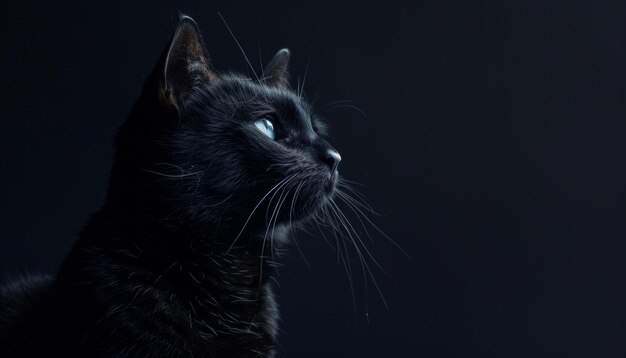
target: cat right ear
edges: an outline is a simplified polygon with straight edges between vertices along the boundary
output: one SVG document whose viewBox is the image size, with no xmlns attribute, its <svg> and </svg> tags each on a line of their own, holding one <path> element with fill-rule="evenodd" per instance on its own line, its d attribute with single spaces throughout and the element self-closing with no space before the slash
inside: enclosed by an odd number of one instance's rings
<svg viewBox="0 0 626 358">
<path fill-rule="evenodd" d="M 183 15 L 171 40 L 167 48 L 162 61 L 162 75 L 160 96 L 166 105 L 174 107 L 179 110 L 184 108 L 186 102 L 192 89 L 195 87 L 213 80 L 217 77 L 215 72 L 211 67 L 209 58 L 202 40 L 201 34 L 195 21 L 190 17 Z"/>
</svg>

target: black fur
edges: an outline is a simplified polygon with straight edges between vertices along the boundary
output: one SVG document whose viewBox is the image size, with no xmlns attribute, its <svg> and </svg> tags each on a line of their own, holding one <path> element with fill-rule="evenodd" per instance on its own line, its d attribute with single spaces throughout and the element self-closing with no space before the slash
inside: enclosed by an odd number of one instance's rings
<svg viewBox="0 0 626 358">
<path fill-rule="evenodd" d="M 108 194 L 103 208 L 92 216 L 55 276 L 32 276 L 7 284 L 0 294 L 0 357 L 35 356 L 136 357 L 272 357 L 277 335 L 277 310 L 270 282 L 276 249 L 285 241 L 295 223 L 308 219 L 332 197 L 338 178 L 336 168 L 340 158 L 323 138 L 324 127 L 306 102 L 289 88 L 287 74 L 288 50 L 280 50 L 265 70 L 265 78 L 251 79 L 235 74 L 217 74 L 211 65 L 195 23 L 184 16 L 125 123 L 119 129 Z M 261 117 L 272 118 L 278 133 L 275 142 L 256 129 L 253 121 Z"/>
</svg>

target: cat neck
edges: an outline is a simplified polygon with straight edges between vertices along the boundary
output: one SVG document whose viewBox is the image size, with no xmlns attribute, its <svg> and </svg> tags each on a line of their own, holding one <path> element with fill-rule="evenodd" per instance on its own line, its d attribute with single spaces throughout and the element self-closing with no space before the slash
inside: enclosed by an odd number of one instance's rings
<svg viewBox="0 0 626 358">
<path fill-rule="evenodd" d="M 89 244 L 113 253 L 118 252 L 129 253 L 136 257 L 138 263 L 145 264 L 149 263 L 153 267 L 162 269 L 163 265 L 185 267 L 204 267 L 219 259 L 218 266 L 228 262 L 246 264 L 253 264 L 261 270 L 275 266 L 273 259 L 276 253 L 277 242 L 282 242 L 288 230 L 279 225 L 269 230 L 250 228 L 243 230 L 218 224 L 199 227 L 187 227 L 184 222 L 176 222 L 168 220 L 158 220 L 142 214 L 132 215 L 128 210 L 122 215 L 116 210 L 110 211 L 103 209 L 92 216 L 81 235 L 81 239 Z M 223 270 L 227 273 L 233 270 Z"/>
<path fill-rule="evenodd" d="M 64 262 L 59 272 L 58 284 L 64 290 L 76 293 L 71 295 L 76 302 L 76 307 L 87 304 L 94 296 L 98 300 L 97 307 L 135 307 L 128 309 L 150 312 L 168 305 L 164 312 L 179 312 L 170 317 L 173 325 L 190 328 L 189 334 L 200 336 L 203 342 L 211 342 L 219 336 L 222 343 L 229 340 L 250 339 L 271 343 L 276 333 L 276 312 L 270 280 L 275 264 L 271 257 L 270 246 L 251 233 L 239 238 L 237 243 L 231 247 L 223 237 L 215 237 L 216 233 L 200 235 L 178 227 L 169 227 L 139 220 L 127 220 L 103 211 L 94 214 L 81 234 L 80 239 Z M 119 325 L 126 326 L 125 320 L 120 320 Z"/>
<path fill-rule="evenodd" d="M 143 283 L 151 283 L 156 286 L 163 284 L 165 288 L 184 300 L 189 300 L 211 296 L 221 304 L 234 302 L 245 303 L 253 303 L 266 293 L 264 288 L 277 265 L 272 252 L 274 245 L 269 242 L 270 238 L 264 238 L 249 231 L 238 237 L 231 231 L 210 230 L 199 232 L 171 224 L 163 224 L 137 217 L 122 217 L 101 210 L 92 216 L 82 233 L 79 241 L 67 261 L 72 262 L 70 266 L 87 264 L 86 270 L 91 268 L 94 260 L 105 260 L 109 271 L 97 272 L 93 273 L 110 275 L 110 270 L 118 268 L 124 271 L 120 275 L 129 275 Z"/>
</svg>

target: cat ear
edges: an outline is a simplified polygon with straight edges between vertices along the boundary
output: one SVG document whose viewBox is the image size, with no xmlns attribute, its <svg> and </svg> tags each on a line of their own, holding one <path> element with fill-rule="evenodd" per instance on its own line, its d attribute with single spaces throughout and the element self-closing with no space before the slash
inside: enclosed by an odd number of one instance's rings
<svg viewBox="0 0 626 358">
<path fill-rule="evenodd" d="M 263 73 L 264 77 L 264 82 L 269 85 L 280 87 L 289 87 L 289 77 L 288 68 L 290 55 L 290 51 L 284 47 L 283 49 L 279 50 L 270 61 L 265 68 Z"/>
<path fill-rule="evenodd" d="M 181 16 L 180 21 L 167 49 L 163 63 L 162 81 L 161 82 L 162 89 L 161 94 L 166 103 L 179 109 L 183 107 L 193 87 L 210 81 L 216 79 L 216 74 L 212 68 L 202 40 L 201 34 L 195 21 L 191 18 L 187 16 Z"/>
</svg>

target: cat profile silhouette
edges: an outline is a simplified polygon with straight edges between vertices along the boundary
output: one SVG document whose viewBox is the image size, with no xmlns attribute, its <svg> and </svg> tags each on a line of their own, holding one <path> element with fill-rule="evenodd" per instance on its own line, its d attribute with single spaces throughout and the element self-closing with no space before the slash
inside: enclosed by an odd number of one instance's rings
<svg viewBox="0 0 626 358">
<path fill-rule="evenodd" d="M 108 192 L 103 207 L 93 214 L 55 275 L 35 275 L 19 278 L 5 285 L 0 294 L 0 351 L 2 356 L 161 357 L 271 357 L 275 349 L 278 311 L 272 291 L 272 276 L 278 251 L 288 240 L 294 226 L 317 216 L 336 194 L 341 156 L 326 140 L 325 126 L 300 93 L 290 88 L 288 70 L 290 53 L 286 48 L 277 52 L 258 79 L 234 73 L 220 73 L 214 69 L 195 20 L 183 16 L 124 124 L 119 128 Z"/>
</svg>

